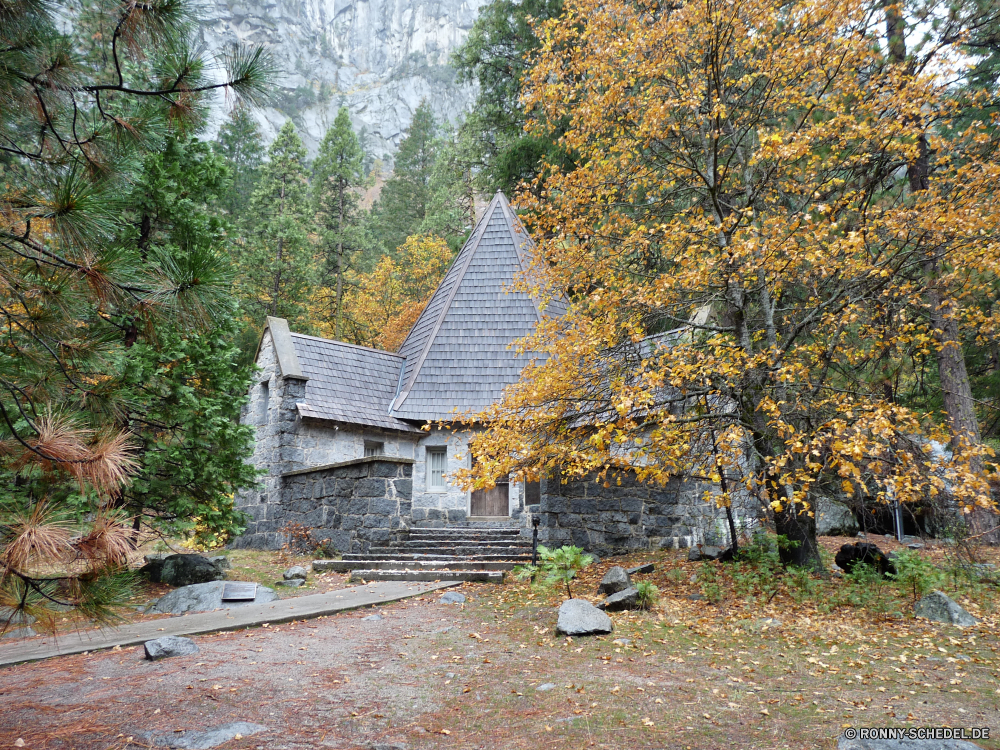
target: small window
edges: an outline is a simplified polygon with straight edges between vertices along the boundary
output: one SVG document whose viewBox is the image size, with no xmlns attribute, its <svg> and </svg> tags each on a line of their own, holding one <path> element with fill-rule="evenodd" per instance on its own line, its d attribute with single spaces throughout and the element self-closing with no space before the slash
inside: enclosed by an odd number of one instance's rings
<svg viewBox="0 0 1000 750">
<path fill-rule="evenodd" d="M 269 386 L 268 381 L 261 381 L 261 395 L 262 407 L 261 424 L 266 425 L 269 421 Z"/>
<path fill-rule="evenodd" d="M 447 487 L 445 478 L 447 463 L 447 447 L 427 448 L 427 465 L 428 487 L 433 490 L 442 490 Z"/>
<path fill-rule="evenodd" d="M 384 455 L 384 442 L 365 441 L 364 446 L 364 458 Z"/>
</svg>

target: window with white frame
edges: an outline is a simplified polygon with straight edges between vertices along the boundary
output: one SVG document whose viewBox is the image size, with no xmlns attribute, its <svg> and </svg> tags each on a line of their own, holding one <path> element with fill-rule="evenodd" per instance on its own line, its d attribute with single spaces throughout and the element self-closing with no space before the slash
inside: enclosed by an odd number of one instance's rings
<svg viewBox="0 0 1000 750">
<path fill-rule="evenodd" d="M 427 483 L 428 489 L 433 490 L 441 491 L 445 490 L 447 486 L 445 478 L 447 463 L 447 447 L 435 447 L 427 449 L 427 475 L 428 479 Z"/>
<path fill-rule="evenodd" d="M 371 457 L 384 455 L 384 442 L 370 441 L 364 441 L 364 457 Z"/>
</svg>

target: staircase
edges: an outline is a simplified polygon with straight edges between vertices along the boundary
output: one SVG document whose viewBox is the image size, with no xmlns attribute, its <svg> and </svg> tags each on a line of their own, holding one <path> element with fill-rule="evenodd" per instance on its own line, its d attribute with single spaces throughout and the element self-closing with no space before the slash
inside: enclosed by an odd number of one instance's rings
<svg viewBox="0 0 1000 750">
<path fill-rule="evenodd" d="M 461 527 L 410 529 L 405 539 L 372 546 L 367 553 L 344 554 L 341 560 L 317 560 L 313 562 L 313 571 L 351 572 L 351 581 L 428 581 L 445 580 L 478 581 L 502 583 L 506 572 L 518 564 L 531 563 L 531 542 L 520 535 L 520 528 L 471 525 Z"/>
</svg>

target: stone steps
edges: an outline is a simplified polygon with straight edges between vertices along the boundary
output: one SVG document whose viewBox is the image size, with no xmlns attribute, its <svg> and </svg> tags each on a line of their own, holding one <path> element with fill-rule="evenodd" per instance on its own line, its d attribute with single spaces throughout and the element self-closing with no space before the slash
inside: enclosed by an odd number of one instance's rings
<svg viewBox="0 0 1000 750">
<path fill-rule="evenodd" d="M 504 579 L 504 571 L 476 570 L 389 570 L 381 569 L 353 570 L 350 578 L 350 582 L 373 581 L 446 581 L 483 582 L 502 583 Z"/>
<path fill-rule="evenodd" d="M 356 570 L 376 570 L 451 571 L 472 569 L 490 571 L 510 571 L 521 562 L 515 561 L 497 561 L 445 559 L 425 560 L 361 559 L 363 560 L 318 560 L 313 562 L 313 571 L 323 571 L 346 572 Z"/>
<path fill-rule="evenodd" d="M 341 560 L 318 560 L 313 562 L 313 570 L 320 571 L 350 572 L 352 581 L 431 581 L 446 580 L 503 582 L 505 572 L 531 560 L 531 543 L 522 536 L 519 528 L 507 525 L 501 528 L 468 525 L 460 527 L 409 529 L 405 539 L 371 546 L 368 552 L 344 554 Z"/>
</svg>

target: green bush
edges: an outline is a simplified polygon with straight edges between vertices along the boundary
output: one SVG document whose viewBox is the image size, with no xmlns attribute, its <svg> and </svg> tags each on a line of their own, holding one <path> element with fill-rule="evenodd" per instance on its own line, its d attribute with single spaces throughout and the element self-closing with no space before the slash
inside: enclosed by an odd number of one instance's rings
<svg viewBox="0 0 1000 750">
<path fill-rule="evenodd" d="M 895 555 L 892 561 L 896 570 L 895 574 L 887 574 L 904 594 L 912 597 L 915 602 L 938 585 L 942 577 L 936 566 L 913 550 L 906 550 Z"/>
<path fill-rule="evenodd" d="M 540 544 L 537 551 L 539 561 L 537 565 L 523 565 L 515 567 L 512 575 L 521 580 L 539 581 L 539 574 L 544 576 L 540 582 L 546 585 L 553 585 L 562 584 L 566 586 L 568 596 L 572 598 L 570 582 L 576 575 L 578 571 L 590 565 L 593 561 L 593 557 L 584 553 L 583 549 L 575 546 L 565 546 L 552 550 Z"/>
<path fill-rule="evenodd" d="M 659 589 L 653 583 L 646 581 L 635 584 L 635 587 L 638 592 L 637 601 L 637 606 L 641 609 L 648 610 L 653 608 L 658 601 Z"/>
</svg>

